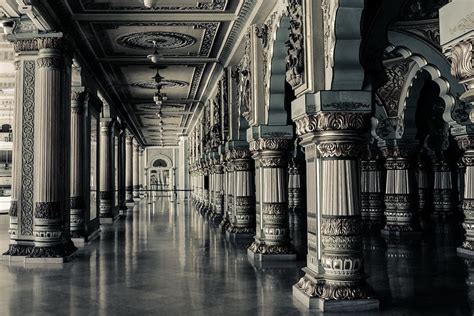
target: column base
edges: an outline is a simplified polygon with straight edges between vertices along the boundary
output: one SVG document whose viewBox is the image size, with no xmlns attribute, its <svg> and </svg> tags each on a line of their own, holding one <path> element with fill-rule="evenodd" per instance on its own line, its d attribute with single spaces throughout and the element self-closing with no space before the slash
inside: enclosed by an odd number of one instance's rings
<svg viewBox="0 0 474 316">
<path fill-rule="evenodd" d="M 457 247 L 457 254 L 462 257 L 470 259 L 473 259 L 474 257 L 474 250 L 469 249 L 462 247 Z"/>
<path fill-rule="evenodd" d="M 95 239 L 98 237 L 99 237 L 101 231 L 102 230 L 98 229 L 85 237 L 77 237 L 71 238 L 71 240 L 74 244 L 75 246 L 80 247 L 84 247 L 85 245 L 86 244 Z"/>
<path fill-rule="evenodd" d="M 10 244 L 8 250 L 4 253 L 3 253 L 1 258 L 6 261 L 13 262 L 24 262 L 24 260 L 31 252 L 34 246 L 32 241 L 30 245 Z"/>
<path fill-rule="evenodd" d="M 322 312 L 360 312 L 379 311 L 379 299 L 334 300 L 327 300 L 322 298 L 316 297 L 312 297 L 307 294 L 300 288 L 296 284 L 293 287 L 293 297 L 303 304 L 306 308 L 311 309 L 316 309 Z"/>
<path fill-rule="evenodd" d="M 278 261 L 292 261 L 297 259 L 297 254 L 295 250 L 293 245 L 289 243 L 285 245 L 268 245 L 261 241 L 255 240 L 252 244 L 247 250 L 248 260 L 261 262 Z"/>
<path fill-rule="evenodd" d="M 55 246 L 45 247 L 33 247 L 29 255 L 25 257 L 25 263 L 33 263 L 58 264 L 66 262 L 70 259 L 77 249 L 73 242 L 70 240 L 63 243 Z"/>
</svg>

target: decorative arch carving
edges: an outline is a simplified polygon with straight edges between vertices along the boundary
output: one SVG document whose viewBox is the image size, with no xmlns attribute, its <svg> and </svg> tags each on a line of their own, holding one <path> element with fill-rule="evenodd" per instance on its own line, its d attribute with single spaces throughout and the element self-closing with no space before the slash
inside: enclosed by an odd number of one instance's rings
<svg viewBox="0 0 474 316">
<path fill-rule="evenodd" d="M 398 58 L 400 62 L 405 63 L 409 62 L 412 65 L 410 70 L 406 71 L 394 72 L 398 75 L 391 78 L 391 84 L 396 91 L 391 93 L 386 93 L 385 88 L 380 88 L 377 94 L 379 105 L 383 102 L 386 106 L 383 112 L 379 106 L 376 113 L 372 131 L 374 136 L 381 141 L 392 139 L 399 140 L 407 138 L 407 129 L 412 137 L 415 121 L 407 122 L 405 118 L 414 116 L 414 112 L 408 115 L 407 112 L 414 111 L 413 107 L 416 107 L 416 102 L 410 101 L 413 97 L 417 88 L 416 83 L 422 73 L 426 74 L 439 88 L 439 97 L 444 103 L 444 112 L 442 116 L 446 123 L 453 127 L 457 125 L 454 119 L 452 113 L 459 105 L 456 101 L 455 96 L 461 93 L 463 89 L 456 80 L 450 73 L 450 66 L 448 60 L 441 55 L 437 49 L 417 39 L 405 34 L 397 32 L 389 32 L 389 38 L 391 45 L 387 48 L 386 53 L 392 57 Z M 398 95 L 398 101 L 390 100 L 381 100 L 379 99 L 387 96 L 391 98 Z M 398 106 L 398 110 L 387 108 L 387 103 Z"/>
<path fill-rule="evenodd" d="M 148 161 L 147 169 L 148 168 L 154 168 L 154 165 L 155 161 L 162 160 L 166 163 L 167 167 L 165 168 L 170 168 L 174 167 L 173 163 L 171 158 L 164 154 L 160 153 L 152 155 Z"/>
</svg>

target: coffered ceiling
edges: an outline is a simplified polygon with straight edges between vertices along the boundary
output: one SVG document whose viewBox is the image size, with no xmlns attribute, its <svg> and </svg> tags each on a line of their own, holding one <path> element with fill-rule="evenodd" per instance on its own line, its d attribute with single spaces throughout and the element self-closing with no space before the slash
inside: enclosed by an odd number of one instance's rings
<svg viewBox="0 0 474 316">
<path fill-rule="evenodd" d="M 151 9 L 145 7 L 142 0 L 48 0 L 48 9 L 73 36 L 77 46 L 82 48 L 77 54 L 86 62 L 96 78 L 100 78 L 104 92 L 130 123 L 144 145 L 177 145 L 178 134 L 185 133 L 197 108 L 201 106 L 216 75 L 228 61 L 239 42 L 246 23 L 258 8 L 260 0 L 158 0 L 158 5 Z M 161 84 L 161 91 L 167 94 L 168 99 L 162 107 L 163 133 L 161 133 L 153 97 L 156 90 L 156 84 L 152 78 L 156 73 L 154 65 L 145 57 L 153 52 L 153 41 L 156 41 L 160 57 L 158 64 L 166 68 L 158 70 L 164 80 Z"/>
</svg>

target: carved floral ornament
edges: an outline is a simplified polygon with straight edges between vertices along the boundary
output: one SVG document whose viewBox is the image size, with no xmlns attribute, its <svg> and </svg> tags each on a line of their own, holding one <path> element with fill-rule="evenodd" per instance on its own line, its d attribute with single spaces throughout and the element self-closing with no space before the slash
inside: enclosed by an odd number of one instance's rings
<svg viewBox="0 0 474 316">
<path fill-rule="evenodd" d="M 296 127 L 296 132 L 299 137 L 307 133 L 323 131 L 339 130 L 362 130 L 367 127 L 370 119 L 370 113 L 342 112 L 320 112 L 314 115 L 307 115 L 295 121 Z"/>
<path fill-rule="evenodd" d="M 284 138 L 261 138 L 250 142 L 250 151 L 253 152 L 267 150 L 269 150 L 284 151 L 289 149 L 292 142 L 292 139 Z"/>
<path fill-rule="evenodd" d="M 474 39 L 471 39 L 464 42 L 460 42 L 455 46 L 452 49 L 450 57 L 452 66 L 451 69 L 452 75 L 468 85 L 468 89 L 474 89 L 474 60 L 473 45 Z"/>
</svg>

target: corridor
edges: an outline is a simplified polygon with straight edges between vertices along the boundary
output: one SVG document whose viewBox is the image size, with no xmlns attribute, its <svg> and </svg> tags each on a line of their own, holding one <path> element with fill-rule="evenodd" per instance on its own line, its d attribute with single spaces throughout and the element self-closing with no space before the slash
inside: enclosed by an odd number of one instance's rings
<svg viewBox="0 0 474 316">
<path fill-rule="evenodd" d="M 166 198 L 161 198 L 153 203 L 142 202 L 113 225 L 102 225 L 100 238 L 76 253 L 73 261 L 60 265 L 23 266 L 19 264 L 3 262 L 0 266 L 0 276 L 2 291 L 0 298 L 0 315 L 150 315 L 310 315 L 308 311 L 292 296 L 291 287 L 302 274 L 301 268 L 305 266 L 305 259 L 262 267 L 254 266 L 247 260 L 246 241 L 239 243 L 231 242 L 184 201 L 172 203 Z M 454 240 L 449 237 L 432 240 L 427 237 L 419 242 L 413 241 L 409 244 L 387 242 L 378 237 L 364 237 L 364 252 L 369 282 L 380 296 L 381 312 L 375 315 L 471 315 L 472 294 L 466 284 L 469 275 L 461 258 L 456 257 Z M 0 216 L 1 248 L 8 246 L 8 216 Z M 297 245 L 298 238 L 293 230 L 293 238 Z"/>
</svg>

